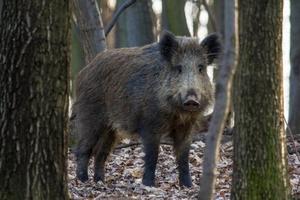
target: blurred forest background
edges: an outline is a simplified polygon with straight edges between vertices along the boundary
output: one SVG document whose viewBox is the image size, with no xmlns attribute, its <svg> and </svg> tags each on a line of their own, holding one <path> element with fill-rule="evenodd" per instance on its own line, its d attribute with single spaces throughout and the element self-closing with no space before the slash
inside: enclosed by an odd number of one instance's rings
<svg viewBox="0 0 300 200">
<path fill-rule="evenodd" d="M 206 140 L 196 140 L 191 149 L 191 162 L 195 185 L 204 180 L 203 185 L 211 186 L 210 191 L 203 193 L 213 200 L 214 184 L 217 184 L 217 195 L 228 199 L 231 192 L 231 199 L 290 199 L 291 193 L 297 200 L 300 193 L 300 144 L 300 23 L 300 0 L 135 0 L 75 0 L 71 1 L 53 0 L 18 1 L 0 0 L 0 97 L 0 199 L 69 199 L 69 192 L 83 198 L 96 197 L 103 198 L 110 194 L 127 195 L 128 189 L 137 198 L 145 194 L 150 198 L 159 196 L 171 198 L 173 194 L 180 199 L 188 199 L 191 195 L 195 198 L 200 187 L 186 190 L 176 187 L 177 180 L 171 177 L 176 169 L 174 157 L 168 145 L 161 147 L 163 154 L 160 171 L 166 172 L 171 178 L 161 183 L 161 189 L 144 188 L 136 182 L 129 182 L 141 176 L 140 171 L 143 167 L 142 147 L 132 148 L 116 148 L 108 167 L 112 176 L 109 183 L 113 187 L 92 183 L 80 184 L 74 175 L 75 167 L 73 154 L 68 151 L 67 129 L 74 82 L 79 71 L 85 66 L 100 52 L 106 49 L 141 46 L 157 41 L 162 31 L 166 29 L 177 35 L 197 37 L 201 40 L 209 33 L 218 32 L 224 41 L 225 55 L 238 56 L 238 64 L 228 63 L 236 68 L 235 80 L 232 80 L 235 127 L 228 143 L 219 145 L 224 126 L 219 126 L 219 138 L 215 139 L 214 154 L 204 153 L 204 149 L 210 148 L 209 142 L 211 137 L 207 134 Z M 210 174 L 213 180 L 208 185 L 204 179 L 205 155 L 216 163 L 212 165 Z M 122 12 L 106 38 L 107 30 L 119 9 L 124 6 L 124 2 L 135 2 Z M 216 81 L 217 74 L 223 72 L 211 67 L 210 72 L 211 80 Z M 228 94 L 226 109 L 223 119 L 225 119 L 230 103 Z M 128 154 L 133 154 L 136 162 L 129 158 Z M 234 21 L 237 12 L 239 16 L 238 23 Z M 221 159 L 217 164 L 219 150 Z M 232 90 L 227 83 L 227 92 Z M 165 174 L 160 174 L 158 178 L 164 178 Z M 220 173 L 215 173 L 217 167 Z"/>
<path fill-rule="evenodd" d="M 201 0 L 190 0 L 186 1 L 182 0 L 142 0 L 128 8 L 123 12 L 107 38 L 107 48 L 114 48 L 140 46 L 157 41 L 162 30 L 170 30 L 176 35 L 181 35 L 197 37 L 201 40 L 208 34 L 214 32 L 218 32 L 224 35 L 224 0 L 211 0 L 203 3 Z M 290 1 L 284 1 L 283 20 L 283 58 L 284 94 L 284 112 L 287 119 L 289 118 L 289 95 L 290 59 Z M 87 63 L 85 60 L 84 53 L 80 40 L 80 34 L 75 22 L 75 16 L 73 16 L 72 27 L 72 40 L 71 63 L 72 81 L 76 75 Z M 105 28 L 111 21 L 112 17 L 117 8 L 121 6 L 124 1 L 120 0 L 98 0 L 98 4 L 101 11 L 102 20 Z M 209 77 L 213 76 L 212 70 Z"/>
</svg>

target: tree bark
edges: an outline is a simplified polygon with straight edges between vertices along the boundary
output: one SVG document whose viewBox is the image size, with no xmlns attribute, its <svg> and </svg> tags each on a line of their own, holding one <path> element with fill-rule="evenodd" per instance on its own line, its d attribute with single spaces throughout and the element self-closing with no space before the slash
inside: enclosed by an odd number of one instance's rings
<svg viewBox="0 0 300 200">
<path fill-rule="evenodd" d="M 200 190 L 199 195 L 199 199 L 208 200 L 213 199 L 213 195 L 214 191 L 216 174 L 216 166 L 219 156 L 219 147 L 227 116 L 230 110 L 231 96 L 233 77 L 235 73 L 236 69 L 237 61 L 238 44 L 237 31 L 237 14 L 235 11 L 237 7 L 236 0 L 227 0 L 225 3 L 226 12 L 225 13 L 226 22 L 225 37 L 225 42 L 224 55 L 220 67 L 220 71 L 219 76 L 217 80 L 216 87 L 216 101 L 213 114 L 212 120 L 211 120 L 207 136 L 204 158 L 203 169 L 203 176 L 201 180 Z"/>
<path fill-rule="evenodd" d="M 147 0 L 139 0 L 123 12 L 121 17 L 118 19 L 116 33 L 116 47 L 130 47 L 146 45 L 155 41 L 153 28 L 154 24 L 153 23 L 151 14 L 152 10 L 151 5 L 151 1 Z M 123 1 L 118 0 L 117 6 L 122 5 Z"/>
<path fill-rule="evenodd" d="M 184 0 L 163 0 L 162 3 L 162 29 L 164 29 L 168 30 L 172 32 L 176 35 L 186 36 L 190 36 L 190 34 L 187 25 L 184 9 L 186 1 Z"/>
<path fill-rule="evenodd" d="M 84 50 L 85 54 L 85 59 L 86 63 L 90 63 L 98 53 L 106 49 L 106 43 L 104 30 L 102 20 L 98 6 L 96 0 L 72 0 L 73 8 L 74 13 L 76 17 L 76 22 L 79 29 L 82 46 Z"/>
<path fill-rule="evenodd" d="M 3 0 L 0 0 L 0 19 L 1 21 L 1 16 L 3 5 Z"/>
<path fill-rule="evenodd" d="M 290 58 L 291 62 L 290 83 L 289 108 L 289 122 L 288 124 L 293 134 L 300 134 L 300 45 L 299 47 L 300 41 L 300 36 L 299 38 L 300 32 L 300 0 L 290 0 L 290 8 L 291 12 L 290 19 L 291 24 L 290 41 Z"/>
<path fill-rule="evenodd" d="M 0 22 L 0 94 L 1 98 L 0 105 L 0 195 L 0 200 L 13 199 L 68 199 L 66 183 L 66 164 L 67 152 L 66 135 L 69 87 L 70 39 L 70 10 L 69 1 L 54 0 L 50 1 L 17 1 L 5 0 L 3 4 L 2 20 Z"/>
<path fill-rule="evenodd" d="M 283 91 L 282 68 L 282 34 L 283 0 L 261 0 L 259 3 L 254 0 L 239 0 L 239 48 L 240 52 L 239 63 L 235 79 L 234 99 L 235 121 L 234 144 L 234 158 L 232 192 L 231 199 L 261 199 L 280 200 L 289 199 L 290 196 L 289 183 L 287 175 L 287 163 L 283 114 Z"/>
</svg>

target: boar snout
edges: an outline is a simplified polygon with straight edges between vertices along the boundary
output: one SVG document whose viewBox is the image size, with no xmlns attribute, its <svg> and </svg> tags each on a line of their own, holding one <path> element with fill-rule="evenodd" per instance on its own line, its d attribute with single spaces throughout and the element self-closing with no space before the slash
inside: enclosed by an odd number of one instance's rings
<svg viewBox="0 0 300 200">
<path fill-rule="evenodd" d="M 198 111 L 200 107 L 200 104 L 198 96 L 194 90 L 189 90 L 183 101 L 183 109 L 187 111 Z"/>
</svg>

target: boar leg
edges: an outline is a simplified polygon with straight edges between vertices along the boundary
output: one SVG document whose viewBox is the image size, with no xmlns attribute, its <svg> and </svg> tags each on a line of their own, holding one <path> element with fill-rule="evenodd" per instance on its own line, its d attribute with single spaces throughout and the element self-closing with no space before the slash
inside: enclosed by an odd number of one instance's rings
<svg viewBox="0 0 300 200">
<path fill-rule="evenodd" d="M 145 157 L 144 158 L 145 165 L 143 178 L 142 183 L 147 186 L 154 186 L 155 184 L 155 173 L 158 156 L 159 150 L 160 139 L 160 135 L 159 134 L 155 134 L 152 132 L 150 132 L 146 131 L 148 132 L 143 132 L 141 137 L 144 148 Z"/>
<path fill-rule="evenodd" d="M 94 181 L 97 182 L 101 180 L 103 183 L 105 180 L 105 162 L 116 140 L 116 133 L 112 130 L 107 132 L 101 137 L 101 135 L 98 142 L 97 149 L 97 151 L 95 155 L 94 168 Z"/>
<path fill-rule="evenodd" d="M 177 163 L 179 172 L 179 181 L 180 185 L 188 187 L 192 187 L 192 183 L 189 168 L 189 152 L 190 148 L 191 140 L 190 136 L 184 132 L 177 131 L 173 134 L 174 144 L 174 148 L 176 156 Z"/>
<path fill-rule="evenodd" d="M 76 151 L 77 165 L 76 174 L 78 179 L 84 182 L 88 180 L 88 171 L 87 173 L 88 163 L 90 158 L 92 154 L 93 149 L 98 141 L 99 133 L 100 128 L 96 120 L 88 119 L 87 120 L 83 120 L 77 121 L 78 125 L 77 124 L 80 137 L 79 142 L 78 142 Z"/>
</svg>

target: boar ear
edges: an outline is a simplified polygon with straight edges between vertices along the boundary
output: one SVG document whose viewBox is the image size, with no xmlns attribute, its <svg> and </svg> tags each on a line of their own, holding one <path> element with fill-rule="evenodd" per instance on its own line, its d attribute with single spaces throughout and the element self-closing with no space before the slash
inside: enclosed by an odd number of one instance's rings
<svg viewBox="0 0 300 200">
<path fill-rule="evenodd" d="M 209 35 L 201 42 L 200 46 L 201 45 L 206 51 L 208 62 L 208 64 L 210 64 L 217 58 L 218 58 L 221 53 L 222 47 L 219 34 L 214 33 Z"/>
<path fill-rule="evenodd" d="M 160 54 L 168 61 L 171 61 L 172 56 L 174 55 L 178 47 L 178 43 L 175 36 L 170 32 L 164 30 L 160 38 L 159 45 Z"/>
</svg>

